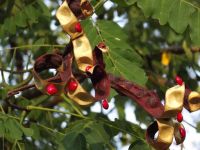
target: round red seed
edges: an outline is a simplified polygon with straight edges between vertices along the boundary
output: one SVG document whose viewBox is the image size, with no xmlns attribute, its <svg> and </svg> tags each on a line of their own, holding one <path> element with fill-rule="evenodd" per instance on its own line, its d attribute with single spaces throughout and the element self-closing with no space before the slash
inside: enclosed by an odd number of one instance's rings
<svg viewBox="0 0 200 150">
<path fill-rule="evenodd" d="M 93 67 L 91 66 L 87 66 L 85 70 L 87 72 Z"/>
<path fill-rule="evenodd" d="M 183 81 L 181 77 L 177 76 L 176 77 L 175 79 L 177 84 L 181 86 L 183 83 Z"/>
<path fill-rule="evenodd" d="M 102 105 L 104 109 L 108 109 L 109 107 L 108 101 L 105 99 L 103 100 L 102 101 Z"/>
<path fill-rule="evenodd" d="M 180 131 L 181 138 L 185 138 L 186 136 L 186 132 L 184 128 L 180 126 L 179 129 L 179 133 Z"/>
<path fill-rule="evenodd" d="M 57 93 L 58 91 L 55 85 L 53 84 L 48 84 L 46 88 L 46 90 L 49 95 L 53 95 Z"/>
<path fill-rule="evenodd" d="M 68 90 L 71 91 L 75 91 L 77 89 L 78 85 L 76 81 L 70 81 L 68 84 Z"/>
<path fill-rule="evenodd" d="M 78 22 L 74 25 L 76 26 L 74 27 L 76 32 L 80 32 L 78 33 L 82 32 L 82 28 L 80 22 Z"/>
<path fill-rule="evenodd" d="M 181 112 L 177 113 L 177 120 L 178 122 L 182 122 L 183 120 L 183 116 Z"/>
</svg>

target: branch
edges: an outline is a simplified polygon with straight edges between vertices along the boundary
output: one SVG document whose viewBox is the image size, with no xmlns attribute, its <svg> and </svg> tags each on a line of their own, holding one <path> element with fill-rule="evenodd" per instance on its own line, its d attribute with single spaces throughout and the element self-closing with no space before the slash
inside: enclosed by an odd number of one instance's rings
<svg viewBox="0 0 200 150">
<path fill-rule="evenodd" d="M 32 68 L 27 70 L 15 71 L 9 70 L 2 68 L 0 68 L 1 71 L 7 72 L 15 74 L 21 74 L 29 72 L 31 72 Z"/>
<path fill-rule="evenodd" d="M 176 54 L 184 54 L 185 52 L 183 48 L 179 46 L 172 46 L 168 48 L 162 50 L 161 53 L 166 52 L 168 52 Z M 192 53 L 200 52 L 200 48 L 198 47 L 191 47 L 190 49 Z"/>
<path fill-rule="evenodd" d="M 56 48 L 54 47 L 63 48 L 66 46 L 64 45 L 55 45 L 47 44 L 43 44 L 41 45 L 24 45 L 10 48 L 5 48 L 5 50 L 9 50 L 18 49 L 28 48 L 39 47 L 51 47 Z"/>
</svg>

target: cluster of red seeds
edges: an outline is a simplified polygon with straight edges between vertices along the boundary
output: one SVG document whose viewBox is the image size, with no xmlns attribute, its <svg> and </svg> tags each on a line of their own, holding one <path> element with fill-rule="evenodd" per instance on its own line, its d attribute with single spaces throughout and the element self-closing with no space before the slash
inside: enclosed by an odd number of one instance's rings
<svg viewBox="0 0 200 150">
<path fill-rule="evenodd" d="M 180 125 L 179 130 L 181 137 L 182 138 L 184 139 L 186 137 L 186 133 L 185 129 L 181 126 Z M 176 117 L 177 121 L 181 123 L 183 120 L 183 116 L 181 112 L 179 112 Z M 176 77 L 175 79 L 177 84 L 181 86 L 183 83 L 183 81 L 181 77 L 177 76 Z"/>
<path fill-rule="evenodd" d="M 46 92 L 50 95 L 54 95 L 57 94 L 58 90 L 54 84 L 48 84 L 46 88 Z M 67 87 L 67 91 L 72 92 L 76 90 L 78 86 L 77 82 L 73 80 L 72 80 L 68 83 Z M 102 102 L 102 106 L 104 109 L 108 109 L 109 107 L 109 105 L 107 99 L 103 99 Z M 82 28 L 80 23 L 79 22 L 75 24 L 75 28 L 74 26 L 76 32 L 82 32 Z M 93 67 L 91 66 L 87 66 L 85 70 L 87 72 Z"/>
<path fill-rule="evenodd" d="M 57 94 L 58 90 L 54 84 L 48 84 L 46 88 L 46 92 L 50 95 L 54 95 Z M 68 84 L 67 87 L 67 91 L 75 91 L 77 89 L 78 85 L 76 81 L 71 80 Z"/>
<path fill-rule="evenodd" d="M 55 95 L 58 91 L 55 85 L 53 84 L 49 84 L 48 86 L 47 84 L 46 90 L 49 95 Z M 71 81 L 69 82 L 67 87 L 68 91 L 75 91 L 77 89 L 78 85 L 76 81 Z M 104 109 L 108 109 L 109 107 L 109 105 L 107 99 L 103 99 L 105 100 L 102 100 L 102 106 Z"/>
</svg>

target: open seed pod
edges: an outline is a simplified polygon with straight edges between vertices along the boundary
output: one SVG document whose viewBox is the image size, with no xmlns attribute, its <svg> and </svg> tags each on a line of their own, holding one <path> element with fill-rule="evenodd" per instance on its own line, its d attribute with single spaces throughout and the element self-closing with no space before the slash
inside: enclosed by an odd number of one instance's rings
<svg viewBox="0 0 200 150">
<path fill-rule="evenodd" d="M 45 94 L 51 95 L 60 95 L 63 91 L 64 85 L 65 87 L 65 82 L 63 82 L 60 78 L 59 80 L 60 75 L 59 71 L 62 71 L 63 69 L 63 61 L 61 56 L 57 54 L 47 54 L 40 56 L 35 62 L 35 63 L 32 71 L 36 87 L 38 89 Z M 56 69 L 57 71 L 57 73 L 55 77 L 55 80 L 51 81 L 48 80 L 50 79 L 45 79 L 41 77 L 40 73 L 45 70 L 47 70 L 48 69 Z M 53 94 L 50 92 L 49 94 L 48 89 L 49 85 L 57 91 L 55 92 L 53 92 Z M 57 80 L 56 78 L 57 76 Z"/>
</svg>

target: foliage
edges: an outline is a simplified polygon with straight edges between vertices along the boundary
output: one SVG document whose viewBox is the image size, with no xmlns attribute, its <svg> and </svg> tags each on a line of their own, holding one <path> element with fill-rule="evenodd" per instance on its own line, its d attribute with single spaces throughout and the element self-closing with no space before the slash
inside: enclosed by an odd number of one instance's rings
<svg viewBox="0 0 200 150">
<path fill-rule="evenodd" d="M 19 110 L 14 110 L 5 103 L 5 98 L 8 91 L 19 87 L 25 84 L 32 83 L 32 78 L 31 69 L 35 59 L 42 54 L 58 50 L 62 52 L 69 39 L 62 31 L 55 17 L 55 12 L 61 2 L 57 0 L 44 1 L 46 0 L 17 0 L 13 1 L 9 0 L 2 0 L 0 3 L 0 56 L 1 54 L 0 67 L 1 72 L 0 81 L 0 102 L 1 106 L 0 121 L 0 147 L 7 149 L 71 149 L 75 150 L 84 149 L 94 150 L 113 149 L 119 148 L 119 145 L 130 145 L 129 149 L 150 149 L 145 140 L 144 131 L 138 124 L 131 123 L 126 120 L 127 116 L 125 112 L 127 104 L 132 108 L 137 120 L 140 124 L 148 125 L 152 119 L 150 116 L 134 103 L 131 103 L 129 99 L 118 94 L 117 91 L 112 91 L 109 99 L 114 98 L 114 107 L 107 111 L 94 112 L 89 108 L 81 108 L 67 99 L 62 97 L 51 97 L 43 95 L 35 89 L 31 89 L 23 92 L 10 100 L 16 104 L 23 106 L 32 106 L 30 112 L 24 114 L 24 112 Z M 109 47 L 109 53 L 104 55 L 107 71 L 152 89 L 156 89 L 160 97 L 164 97 L 165 90 L 169 87 L 174 84 L 173 79 L 177 73 L 182 77 L 187 85 L 194 90 L 199 88 L 197 83 L 200 79 L 199 70 L 199 55 L 200 35 L 200 3 L 195 0 L 112 0 L 113 6 L 109 9 L 105 9 L 102 5 L 104 0 L 91 1 L 96 7 L 97 20 L 89 18 L 88 20 L 81 22 L 93 48 L 100 41 L 104 40 Z M 161 57 L 163 52 L 168 52 L 171 57 L 168 65 L 162 64 Z M 115 110 L 120 118 L 113 121 L 108 116 Z M 45 76 L 52 76 L 52 71 L 50 70 L 44 73 Z M 121 28 L 118 24 L 124 23 L 124 19 L 128 22 Z M 89 83 L 83 83 L 90 90 Z M 52 106 L 52 102 L 60 102 L 55 105 Z M 120 20 L 115 20 L 117 16 Z"/>
</svg>

